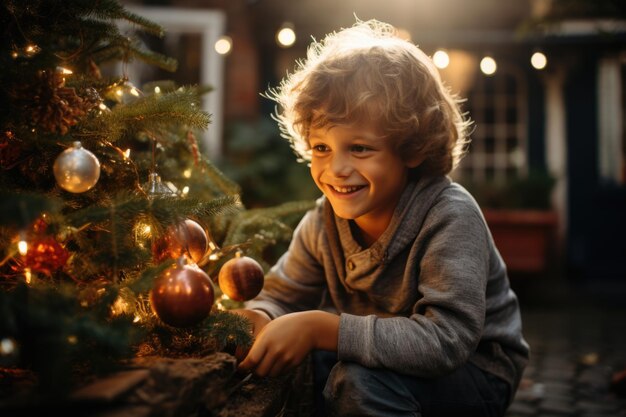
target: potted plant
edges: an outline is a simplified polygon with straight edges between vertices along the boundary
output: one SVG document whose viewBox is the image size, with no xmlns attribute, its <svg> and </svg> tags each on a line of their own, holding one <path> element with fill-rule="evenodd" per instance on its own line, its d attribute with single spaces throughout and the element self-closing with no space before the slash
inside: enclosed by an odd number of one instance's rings
<svg viewBox="0 0 626 417">
<path fill-rule="evenodd" d="M 504 182 L 486 182 L 478 184 L 465 184 L 466 188 L 473 194 L 481 207 L 498 249 L 503 257 L 509 271 L 528 273 L 537 273 L 544 272 L 549 265 L 549 259 L 551 252 L 555 247 L 558 218 L 557 212 L 551 206 L 550 198 L 555 182 L 554 178 L 544 171 L 532 171 L 525 177 L 520 177 Z"/>
</svg>

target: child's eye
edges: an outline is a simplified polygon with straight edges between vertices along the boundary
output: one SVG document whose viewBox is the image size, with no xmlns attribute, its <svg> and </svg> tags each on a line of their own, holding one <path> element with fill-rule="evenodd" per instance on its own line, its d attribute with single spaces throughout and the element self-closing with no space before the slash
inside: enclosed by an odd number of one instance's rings
<svg viewBox="0 0 626 417">
<path fill-rule="evenodd" d="M 322 144 L 317 144 L 312 147 L 312 150 L 316 152 L 325 152 L 329 149 L 328 148 L 326 145 Z"/>
<path fill-rule="evenodd" d="M 358 153 L 362 153 L 366 152 L 370 150 L 371 149 L 367 147 L 362 145 L 352 145 L 350 148 L 352 152 Z"/>
</svg>

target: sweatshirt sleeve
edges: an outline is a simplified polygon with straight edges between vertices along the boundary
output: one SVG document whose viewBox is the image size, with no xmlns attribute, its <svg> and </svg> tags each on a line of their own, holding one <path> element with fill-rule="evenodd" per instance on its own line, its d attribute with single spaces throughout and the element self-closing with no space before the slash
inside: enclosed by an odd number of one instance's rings
<svg viewBox="0 0 626 417">
<path fill-rule="evenodd" d="M 489 235 L 480 210 L 472 200 L 447 196 L 445 201 L 440 201 L 432 207 L 411 250 L 407 264 L 410 268 L 404 274 L 412 274 L 409 279 L 419 279 L 418 290 L 421 296 L 413 307 L 413 314 L 409 317 L 380 318 L 374 315 L 362 316 L 341 314 L 338 347 L 339 360 L 354 361 L 369 367 L 390 369 L 401 373 L 424 377 L 433 377 L 448 373 L 467 361 L 478 345 L 484 327 L 486 287 L 489 270 L 489 256 L 490 250 Z"/>
<path fill-rule="evenodd" d="M 288 249 L 266 275 L 262 291 L 256 298 L 246 303 L 246 308 L 264 310 L 272 319 L 291 312 L 316 309 L 319 305 L 326 286 L 324 273 L 316 251 L 319 236 L 321 220 L 321 211 L 318 207 L 306 213 L 294 232 L 293 237 Z"/>
</svg>

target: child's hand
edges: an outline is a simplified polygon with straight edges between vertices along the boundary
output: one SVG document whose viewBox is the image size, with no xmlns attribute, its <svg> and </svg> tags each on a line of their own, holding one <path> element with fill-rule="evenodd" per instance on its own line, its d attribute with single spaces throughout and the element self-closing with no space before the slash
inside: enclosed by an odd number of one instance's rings
<svg viewBox="0 0 626 417">
<path fill-rule="evenodd" d="M 273 320 L 264 327 L 257 337 L 247 356 L 239 366 L 240 370 L 254 373 L 259 376 L 277 376 L 298 366 L 312 349 L 336 350 L 339 321 L 339 316 L 319 311 L 307 311 L 284 315 Z"/>
<path fill-rule="evenodd" d="M 253 339 L 256 338 L 259 333 L 271 320 L 271 319 L 267 314 L 262 311 L 257 310 L 241 309 L 235 309 L 230 311 L 232 313 L 237 314 L 246 318 L 252 323 L 252 335 Z M 237 345 L 235 352 L 235 356 L 239 362 L 244 359 L 248 353 L 249 349 L 245 349 Z"/>
</svg>

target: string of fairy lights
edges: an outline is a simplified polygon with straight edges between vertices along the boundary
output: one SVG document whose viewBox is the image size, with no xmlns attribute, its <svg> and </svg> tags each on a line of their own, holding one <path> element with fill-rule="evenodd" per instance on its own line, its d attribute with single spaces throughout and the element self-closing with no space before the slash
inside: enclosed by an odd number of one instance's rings
<svg viewBox="0 0 626 417">
<path fill-rule="evenodd" d="M 297 38 L 294 24 L 290 22 L 284 22 L 276 32 L 275 39 L 278 46 L 282 48 L 289 48 L 294 46 Z M 490 55 L 485 55 L 480 60 L 479 67 L 482 73 L 488 76 L 495 74 L 497 70 L 498 66 L 496 59 Z M 433 63 L 440 69 L 444 69 L 451 65 L 452 61 L 448 53 L 445 49 L 437 49 L 432 56 Z M 214 46 L 217 53 L 221 55 L 227 55 L 232 51 L 233 45 L 233 39 L 227 35 L 222 35 L 216 42 Z M 530 58 L 530 64 L 537 70 L 541 70 L 545 69 L 548 63 L 547 56 L 541 51 L 534 51 Z M 410 35 L 407 30 L 399 29 L 398 36 L 403 38 L 410 39 Z"/>
</svg>

